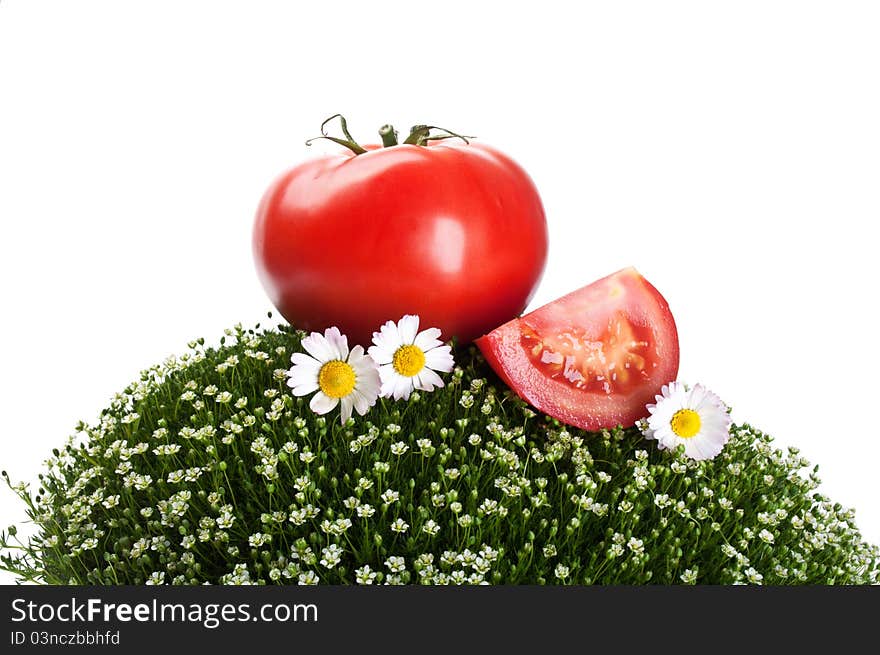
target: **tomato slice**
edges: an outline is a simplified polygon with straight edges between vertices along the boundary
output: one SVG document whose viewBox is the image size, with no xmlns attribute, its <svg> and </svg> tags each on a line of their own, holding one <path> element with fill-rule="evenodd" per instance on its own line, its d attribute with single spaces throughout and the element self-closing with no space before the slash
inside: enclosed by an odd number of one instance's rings
<svg viewBox="0 0 880 655">
<path fill-rule="evenodd" d="M 667 303 L 660 293 L 633 268 L 627 268 L 562 297 L 520 318 L 512 320 L 477 340 L 477 345 L 495 372 L 522 398 L 538 409 L 568 424 L 589 430 L 633 425 L 647 414 L 646 405 L 652 402 L 664 384 L 676 379 L 679 365 L 679 347 L 676 325 Z"/>
</svg>

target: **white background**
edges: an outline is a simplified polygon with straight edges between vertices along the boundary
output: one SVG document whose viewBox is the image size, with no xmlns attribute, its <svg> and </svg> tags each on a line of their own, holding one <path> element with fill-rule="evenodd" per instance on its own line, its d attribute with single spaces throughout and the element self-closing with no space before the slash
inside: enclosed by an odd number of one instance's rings
<svg viewBox="0 0 880 655">
<path fill-rule="evenodd" d="M 313 154 L 303 144 L 327 115 L 344 112 L 356 137 L 369 142 L 380 124 L 433 123 L 478 136 L 512 155 L 531 173 L 544 199 L 552 238 L 547 270 L 533 307 L 627 265 L 636 265 L 664 294 L 679 322 L 682 380 L 706 383 L 734 407 L 736 420 L 751 421 L 820 464 L 827 494 L 856 510 L 864 535 L 880 542 L 878 383 L 877 221 L 880 216 L 880 6 L 871 2 L 473 2 L 151 2 L 6 0 L 0 3 L 0 344 L 0 464 L 16 479 L 34 480 L 42 462 L 82 418 L 90 421 L 141 369 L 183 350 L 191 337 L 218 338 L 225 326 L 261 321 L 270 307 L 255 275 L 250 250 L 251 220 L 261 193 L 278 172 Z M 0 494 L 2 524 L 23 520 L 22 506 L 5 488 Z"/>
</svg>

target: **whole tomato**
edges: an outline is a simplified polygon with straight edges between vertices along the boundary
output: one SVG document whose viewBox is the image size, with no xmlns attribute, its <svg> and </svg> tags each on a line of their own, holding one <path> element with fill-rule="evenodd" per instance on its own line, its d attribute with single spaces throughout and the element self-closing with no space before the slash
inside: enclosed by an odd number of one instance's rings
<svg viewBox="0 0 880 655">
<path fill-rule="evenodd" d="M 397 320 L 405 314 L 419 314 L 422 327 L 439 326 L 445 340 L 454 336 L 467 343 L 520 314 L 532 296 L 544 269 L 547 251 L 547 230 L 543 206 L 533 182 L 521 167 L 499 151 L 437 127 L 415 126 L 406 141 L 398 145 L 396 132 L 388 125 L 380 130 L 384 146 L 360 146 L 350 137 L 344 119 L 340 117 L 345 139 L 322 135 L 350 149 L 346 152 L 315 158 L 284 172 L 265 192 L 254 220 L 253 248 L 258 274 L 272 302 L 292 325 L 310 331 L 337 325 L 352 343 L 369 344 L 372 333 L 388 320 Z"/>
</svg>

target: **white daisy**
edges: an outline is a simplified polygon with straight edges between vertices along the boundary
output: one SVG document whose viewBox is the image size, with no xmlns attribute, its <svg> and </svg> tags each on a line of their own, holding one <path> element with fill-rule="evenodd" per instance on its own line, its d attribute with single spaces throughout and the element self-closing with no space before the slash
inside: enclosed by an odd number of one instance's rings
<svg viewBox="0 0 880 655">
<path fill-rule="evenodd" d="M 727 408 L 717 395 L 698 383 L 690 391 L 681 382 L 673 382 L 662 387 L 661 394 L 656 396 L 656 404 L 646 405 L 650 415 L 647 419 L 647 427 L 644 431 L 645 437 L 658 440 L 660 449 L 675 449 L 678 445 L 684 444 L 686 456 L 696 460 L 712 459 L 719 454 L 728 440 L 731 421 Z"/>
<path fill-rule="evenodd" d="M 344 425 L 351 416 L 353 407 L 362 416 L 376 403 L 380 387 L 380 379 L 376 363 L 365 354 L 362 346 L 358 345 L 349 351 L 347 337 L 341 334 L 338 328 L 332 327 L 325 330 L 324 335 L 314 332 L 302 340 L 302 346 L 310 354 L 294 353 L 291 357 L 293 366 L 287 373 L 289 378 L 287 382 L 295 396 L 304 396 L 317 391 L 310 401 L 310 407 L 316 414 L 326 414 L 341 403 L 341 421 Z"/>
<path fill-rule="evenodd" d="M 438 338 L 442 332 L 437 328 L 430 328 L 418 333 L 419 319 L 418 315 L 405 315 L 396 325 L 392 320 L 385 323 L 378 332 L 373 333 L 373 344 L 367 352 L 379 366 L 379 372 L 381 379 L 381 396 L 408 399 L 414 388 L 429 392 L 437 388 L 443 387 L 444 383 L 436 371 L 447 372 L 452 370 L 454 363 L 450 345 L 444 345 Z"/>
</svg>

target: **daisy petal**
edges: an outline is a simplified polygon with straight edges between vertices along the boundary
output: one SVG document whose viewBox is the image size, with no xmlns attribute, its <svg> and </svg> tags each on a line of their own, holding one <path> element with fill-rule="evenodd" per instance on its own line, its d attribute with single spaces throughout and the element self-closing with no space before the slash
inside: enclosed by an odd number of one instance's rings
<svg viewBox="0 0 880 655">
<path fill-rule="evenodd" d="M 351 349 L 350 353 L 346 353 L 346 358 L 347 362 L 353 366 L 361 363 L 367 359 L 363 346 L 359 345 L 356 345 Z"/>
<path fill-rule="evenodd" d="M 687 404 L 688 407 L 698 411 L 707 403 L 712 403 L 711 393 L 704 387 L 700 384 L 696 384 L 691 390 L 688 395 Z"/>
<path fill-rule="evenodd" d="M 395 351 L 402 345 L 396 325 L 393 321 L 388 321 L 382 326 L 378 332 L 374 332 L 372 341 L 374 345 L 369 350 L 371 356 L 379 363 L 385 363 L 390 362 Z"/>
<path fill-rule="evenodd" d="M 297 366 L 313 366 L 319 369 L 322 364 L 323 363 L 305 353 L 296 352 L 292 354 L 290 359 L 292 363 Z"/>
<path fill-rule="evenodd" d="M 419 325 L 419 317 L 416 315 L 406 315 L 401 318 L 397 325 L 397 328 L 403 345 L 413 344 L 417 334 Z"/>
<path fill-rule="evenodd" d="M 442 388 L 445 384 L 438 374 L 429 368 L 425 368 L 417 376 L 418 380 L 415 386 L 418 389 L 430 392 L 437 388 Z"/>
<path fill-rule="evenodd" d="M 295 380 L 292 378 L 288 380 L 287 384 L 292 390 L 292 394 L 295 396 L 305 396 L 319 389 L 317 377 L 312 377 L 301 380 Z"/>
<path fill-rule="evenodd" d="M 379 367 L 371 357 L 363 354 L 363 348 L 358 345 L 352 351 L 349 357 L 349 363 L 355 372 L 360 387 L 360 380 L 379 380 Z"/>
<path fill-rule="evenodd" d="M 454 368 L 454 360 L 451 351 L 451 347 L 447 345 L 441 345 L 441 346 L 425 352 L 425 362 L 427 367 L 436 371 L 449 372 Z"/>
<path fill-rule="evenodd" d="M 381 365 L 390 364 L 393 360 L 393 353 L 390 353 L 387 349 L 382 346 L 373 345 L 368 350 L 368 354 L 370 357 L 376 364 Z"/>
<path fill-rule="evenodd" d="M 398 375 L 394 370 L 393 365 L 389 363 L 390 364 L 385 364 L 378 367 L 381 382 L 384 383 L 395 379 L 397 378 L 393 377 Z"/>
<path fill-rule="evenodd" d="M 357 389 L 355 389 L 352 395 L 355 410 L 362 416 L 375 404 L 375 397 L 370 398 Z"/>
<path fill-rule="evenodd" d="M 322 365 L 310 357 L 306 356 L 310 363 L 297 364 L 287 371 L 290 386 L 297 386 L 312 381 L 317 381 Z"/>
<path fill-rule="evenodd" d="M 348 421 L 352 414 L 353 402 L 352 394 L 349 394 L 341 399 L 341 413 L 340 418 L 343 425 Z"/>
<path fill-rule="evenodd" d="M 333 410 L 339 402 L 339 399 L 330 397 L 320 391 L 311 398 L 310 407 L 316 414 L 323 415 Z"/>
<path fill-rule="evenodd" d="M 441 330 L 435 327 L 433 328 L 429 328 L 421 332 L 415 337 L 414 344 L 415 345 L 425 352 L 442 345 L 442 341 L 438 338 L 441 334 Z"/>
<path fill-rule="evenodd" d="M 413 389 L 413 383 L 412 379 L 401 376 L 398 373 L 393 388 L 393 399 L 398 400 L 403 399 L 408 400 Z"/>
<path fill-rule="evenodd" d="M 320 363 L 325 363 L 336 358 L 335 350 L 323 335 L 313 331 L 310 335 L 302 339 L 302 347 Z"/>
<path fill-rule="evenodd" d="M 692 439 L 686 439 L 685 442 L 685 454 L 692 459 L 699 461 L 704 459 L 701 450 L 699 442 Z"/>
<path fill-rule="evenodd" d="M 377 371 L 372 371 L 371 373 L 358 379 L 356 390 L 368 399 L 372 405 L 379 396 L 381 387 L 381 383 L 379 375 Z"/>
<path fill-rule="evenodd" d="M 340 330 L 336 326 L 326 329 L 324 334 L 325 338 L 333 350 L 335 359 L 346 361 L 349 354 L 349 350 L 347 336 L 341 334 Z"/>
</svg>

